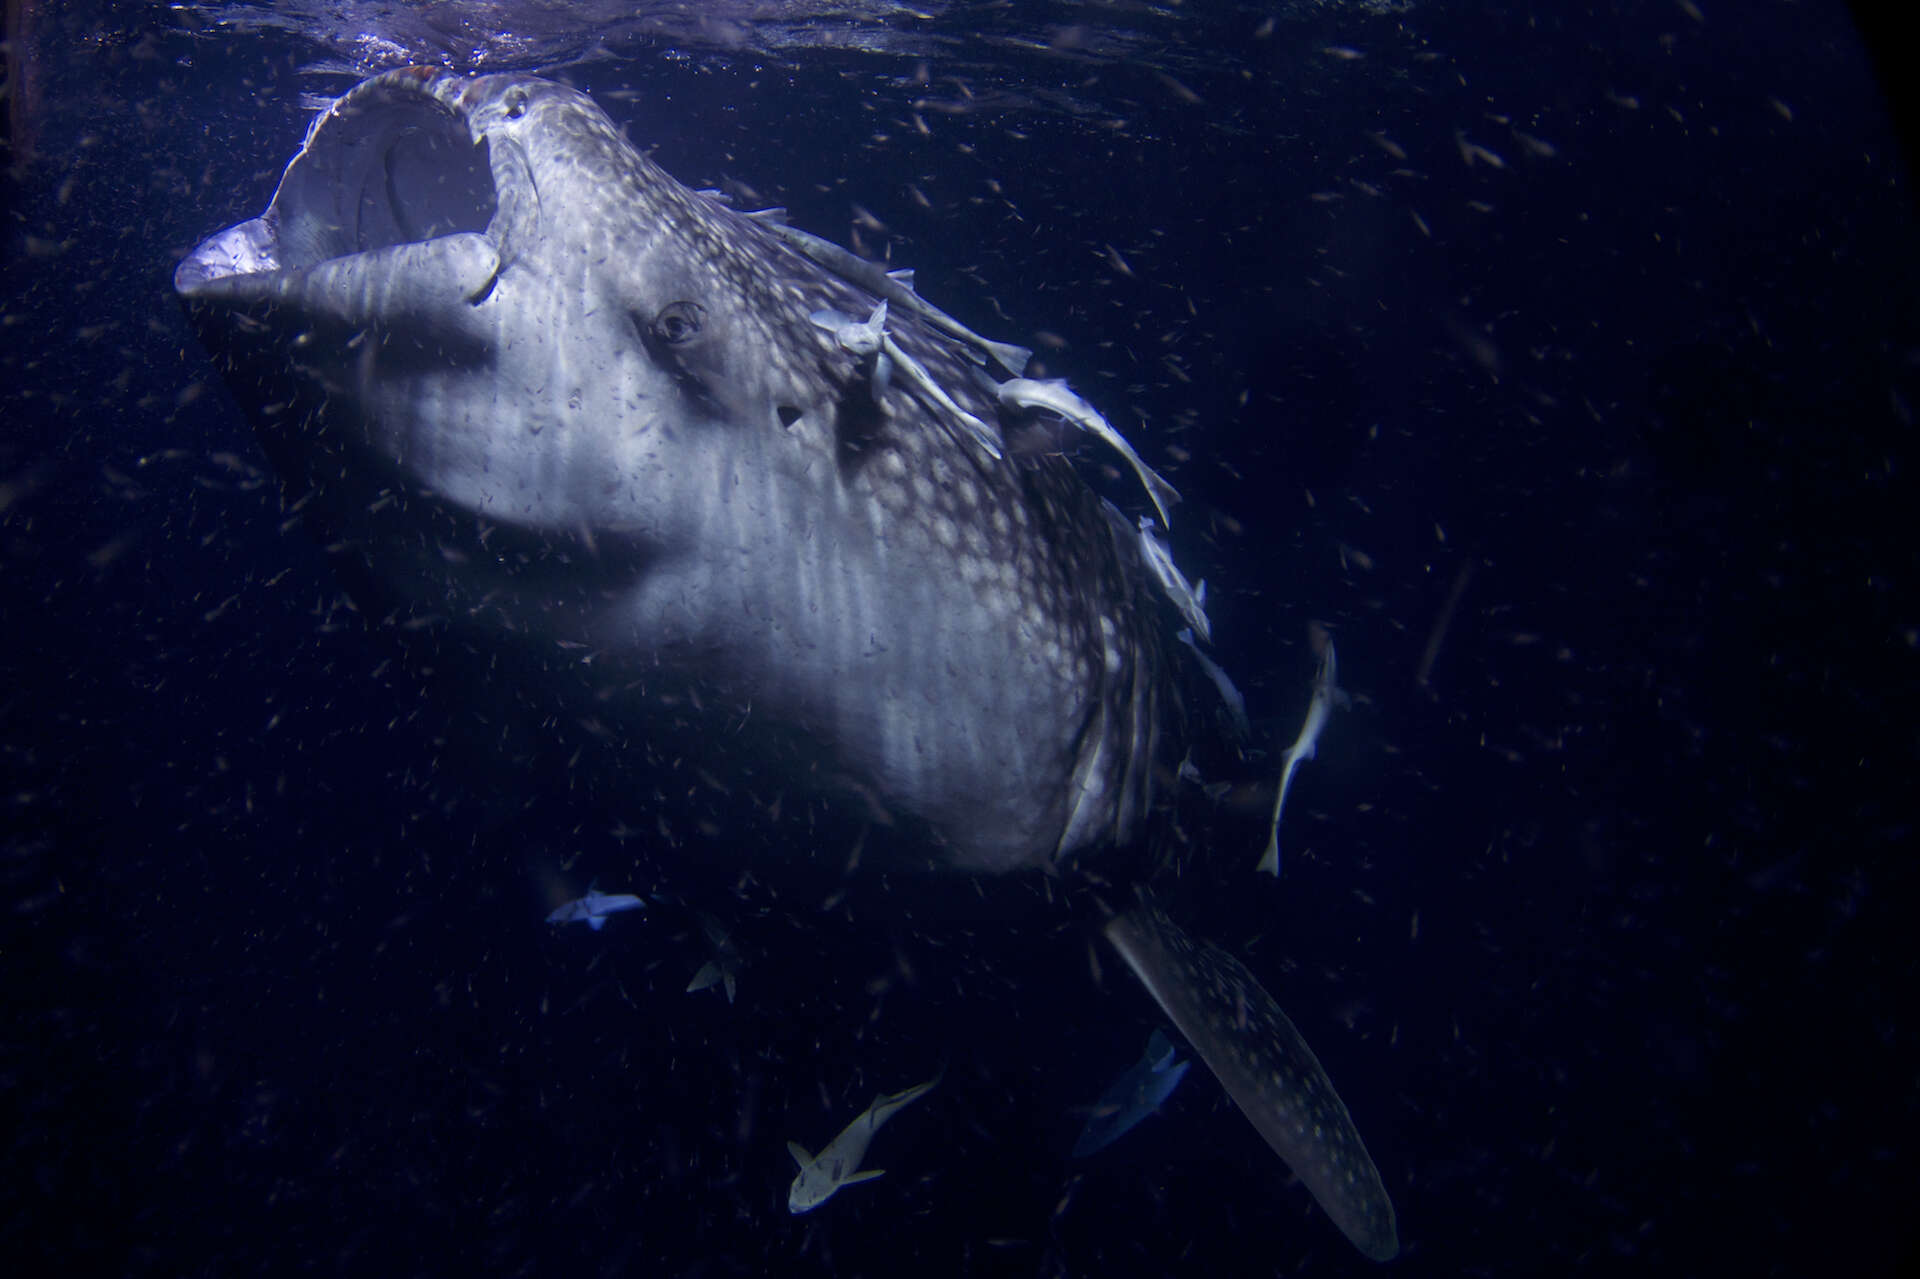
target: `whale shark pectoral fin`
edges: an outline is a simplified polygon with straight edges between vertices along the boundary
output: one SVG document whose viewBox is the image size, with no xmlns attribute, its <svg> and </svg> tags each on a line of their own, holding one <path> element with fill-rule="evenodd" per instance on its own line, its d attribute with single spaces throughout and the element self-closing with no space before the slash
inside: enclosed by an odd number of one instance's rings
<svg viewBox="0 0 1920 1279">
<path fill-rule="evenodd" d="M 1144 903 L 1110 920 L 1104 930 L 1108 939 L 1260 1133 L 1302 1181 L 1341 1230 L 1370 1260 L 1385 1261 L 1399 1252 L 1395 1214 L 1379 1174 L 1331 1080 L 1284 1013 L 1243 964 L 1219 948 L 1196 943 L 1154 906 Z"/>
<path fill-rule="evenodd" d="M 797 1165 L 803 1168 L 813 1162 L 813 1157 L 805 1148 L 795 1141 L 787 1141 L 787 1148 L 791 1156 L 795 1161 Z"/>
</svg>

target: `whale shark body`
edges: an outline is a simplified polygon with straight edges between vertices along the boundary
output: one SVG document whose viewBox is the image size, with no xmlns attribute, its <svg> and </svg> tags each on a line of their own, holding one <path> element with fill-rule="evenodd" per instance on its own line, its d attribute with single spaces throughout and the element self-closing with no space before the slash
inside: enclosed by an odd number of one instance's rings
<svg viewBox="0 0 1920 1279">
<path fill-rule="evenodd" d="M 1172 608 L 1143 561 L 1139 538 L 1061 458 L 999 447 L 1010 412 L 989 371 L 1009 348 L 969 341 L 879 297 L 746 215 L 679 184 L 639 153 L 586 95 L 540 78 L 401 68 L 358 85 L 317 116 L 265 214 L 210 237 L 178 265 L 174 287 L 304 518 L 354 558 L 357 585 L 481 651 L 531 647 L 576 656 L 593 713 L 639 738 L 693 701 L 752 708 L 743 730 L 793 782 L 851 794 L 901 829 L 927 864 L 960 874 L 1057 873 L 1143 839 L 1164 755 L 1183 734 Z M 1106 936 L 1249 1117 L 1365 1255 L 1384 1260 L 1398 1249 L 1392 1206 L 1342 1102 L 1285 1015 L 1238 960 L 1190 939 L 1147 900 L 1111 909 Z M 862 358 L 820 314 L 869 318 L 886 359 Z"/>
</svg>

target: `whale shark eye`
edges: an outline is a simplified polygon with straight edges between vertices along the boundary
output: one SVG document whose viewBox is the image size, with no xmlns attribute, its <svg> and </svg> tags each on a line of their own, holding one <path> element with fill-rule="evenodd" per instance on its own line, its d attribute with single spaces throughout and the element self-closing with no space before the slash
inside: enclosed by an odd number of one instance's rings
<svg viewBox="0 0 1920 1279">
<path fill-rule="evenodd" d="M 515 88 L 507 95 L 505 101 L 505 113 L 508 119 L 517 120 L 523 117 L 527 108 L 528 96 L 524 89 Z"/>
<path fill-rule="evenodd" d="M 669 345 L 682 345 L 690 341 L 700 333 L 705 321 L 705 310 L 697 303 L 683 300 L 670 303 L 656 317 L 651 327 L 654 335 L 661 341 Z"/>
</svg>

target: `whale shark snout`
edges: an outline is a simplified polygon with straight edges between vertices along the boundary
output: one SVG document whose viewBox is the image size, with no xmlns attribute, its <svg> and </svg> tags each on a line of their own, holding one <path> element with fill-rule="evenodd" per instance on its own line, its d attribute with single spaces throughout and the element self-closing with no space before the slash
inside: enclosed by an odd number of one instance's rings
<svg viewBox="0 0 1920 1279">
<path fill-rule="evenodd" d="M 353 563 L 351 582 L 477 654 L 533 647 L 588 684 L 571 712 L 616 721 L 625 742 L 707 706 L 726 706 L 728 722 L 689 735 L 698 747 L 773 742 L 754 779 L 854 792 L 941 867 L 978 874 L 1056 868 L 1075 856 L 1139 843 L 1167 745 L 1182 736 L 1172 575 L 1142 558 L 1151 540 L 1096 495 L 1063 456 L 1008 447 L 1006 430 L 1053 413 L 1126 456 L 1164 521 L 1175 495 L 1091 405 L 1059 384 L 996 377 L 1025 367 L 1025 349 L 980 337 L 843 251 L 685 188 L 642 155 L 583 93 L 524 75 L 475 77 L 406 67 L 360 84 L 318 115 L 263 215 L 211 236 L 176 267 L 175 291 L 281 476 L 293 507 Z M 1250 1118 L 1369 1257 L 1392 1256 L 1398 1236 L 1381 1181 L 1323 1069 L 1252 975 L 1143 903 L 1108 923 L 1107 937 Z"/>
</svg>

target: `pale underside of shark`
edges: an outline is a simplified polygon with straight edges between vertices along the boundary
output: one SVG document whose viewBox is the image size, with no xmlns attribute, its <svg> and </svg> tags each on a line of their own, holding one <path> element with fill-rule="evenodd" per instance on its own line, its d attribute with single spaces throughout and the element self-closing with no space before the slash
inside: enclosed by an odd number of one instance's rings
<svg viewBox="0 0 1920 1279">
<path fill-rule="evenodd" d="M 211 237 L 179 264 L 174 284 L 300 511 L 387 601 L 418 610 L 468 649 L 531 647 L 573 662 L 592 714 L 643 738 L 671 681 L 727 706 L 752 706 L 751 727 L 728 740 L 805 743 L 808 781 L 844 786 L 916 833 L 927 860 L 961 873 L 1070 873 L 1075 861 L 1142 840 L 1164 756 L 1182 730 L 1171 606 L 1143 559 L 1143 537 L 1111 518 L 1068 460 L 1004 448 L 1005 429 L 1040 403 L 1099 435 L 1105 420 L 1063 387 L 996 391 L 989 364 L 1022 361 L 883 297 L 749 218 L 678 184 L 639 152 L 586 96 L 548 80 L 403 68 L 361 84 L 319 114 L 265 214 Z M 1398 1250 L 1391 1202 L 1327 1075 L 1253 975 L 1222 952 L 1197 944 L 1148 904 L 1120 903 L 1106 935 L 1247 1115 L 1364 1254 L 1383 1259 Z"/>
</svg>

